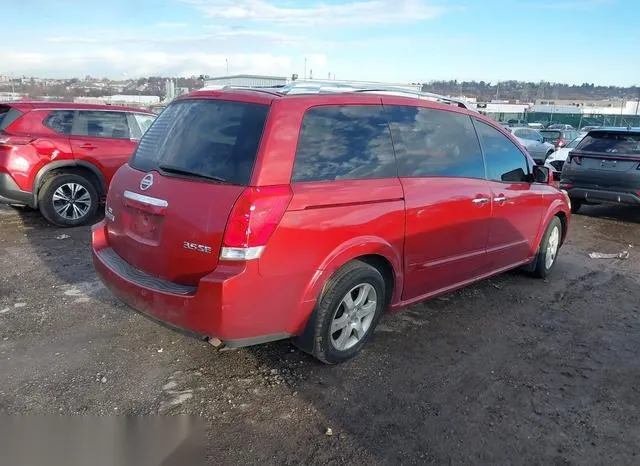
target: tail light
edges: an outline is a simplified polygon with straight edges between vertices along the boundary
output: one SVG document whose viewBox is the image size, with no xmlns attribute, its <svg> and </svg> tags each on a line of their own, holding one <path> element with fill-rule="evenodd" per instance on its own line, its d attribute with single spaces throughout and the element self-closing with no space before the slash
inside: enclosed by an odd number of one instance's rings
<svg viewBox="0 0 640 466">
<path fill-rule="evenodd" d="M 223 260 L 250 260 L 259 258 L 263 251 L 269 239 L 279 224 L 292 198 L 292 193 L 289 186 L 271 186 L 267 187 L 253 187 L 245 189 L 235 204 L 229 218 L 223 240 L 220 257 Z"/>
<path fill-rule="evenodd" d="M 559 139 L 556 144 L 557 144 L 558 147 L 563 147 L 566 143 L 567 142 L 563 139 Z"/>
</svg>

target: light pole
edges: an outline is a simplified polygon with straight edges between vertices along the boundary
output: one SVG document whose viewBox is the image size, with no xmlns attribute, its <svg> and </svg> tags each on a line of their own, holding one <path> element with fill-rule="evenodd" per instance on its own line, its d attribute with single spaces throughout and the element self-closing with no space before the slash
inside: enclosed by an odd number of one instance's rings
<svg viewBox="0 0 640 466">
<path fill-rule="evenodd" d="M 228 77 L 229 73 L 229 63 L 228 58 L 225 58 L 226 66 L 226 74 Z"/>
</svg>

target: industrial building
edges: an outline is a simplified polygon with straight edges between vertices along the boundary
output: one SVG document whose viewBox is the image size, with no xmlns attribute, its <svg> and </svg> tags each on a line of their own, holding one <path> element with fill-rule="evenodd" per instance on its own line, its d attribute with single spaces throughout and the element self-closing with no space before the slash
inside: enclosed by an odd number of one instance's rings
<svg viewBox="0 0 640 466">
<path fill-rule="evenodd" d="M 213 88 L 225 86 L 230 86 L 263 87 L 278 86 L 287 84 L 290 80 L 285 77 L 271 76 L 257 75 L 241 74 L 239 75 L 233 75 L 210 78 L 205 81 L 204 88 Z"/>
</svg>

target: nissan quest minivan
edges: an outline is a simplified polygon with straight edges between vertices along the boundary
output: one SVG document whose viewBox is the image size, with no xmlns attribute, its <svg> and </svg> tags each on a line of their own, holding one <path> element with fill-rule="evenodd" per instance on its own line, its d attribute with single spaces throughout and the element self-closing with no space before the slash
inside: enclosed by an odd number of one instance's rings
<svg viewBox="0 0 640 466">
<path fill-rule="evenodd" d="M 537 278 L 549 275 L 568 230 L 571 213 L 568 195 L 556 188 L 547 168 L 537 166 L 511 134 L 493 121 L 444 98 L 382 91 L 353 89 L 324 92 L 283 87 L 279 89 L 226 89 L 195 92 L 172 101 L 144 135 L 131 159 L 114 176 L 107 196 L 105 218 L 92 229 L 93 262 L 103 282 L 129 306 L 161 322 L 233 348 L 289 338 L 300 348 L 327 363 L 339 363 L 357 354 L 370 338 L 384 309 L 397 309 L 521 266 Z"/>
</svg>

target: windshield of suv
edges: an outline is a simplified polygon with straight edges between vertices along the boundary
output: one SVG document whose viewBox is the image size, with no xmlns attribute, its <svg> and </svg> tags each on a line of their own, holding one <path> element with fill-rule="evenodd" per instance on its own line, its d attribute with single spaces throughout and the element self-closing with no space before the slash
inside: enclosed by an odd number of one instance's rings
<svg viewBox="0 0 640 466">
<path fill-rule="evenodd" d="M 143 136 L 137 150 L 130 161 L 130 165 L 134 168 L 146 171 L 157 169 L 167 175 L 190 177 L 234 184 L 245 185 L 249 183 L 269 106 L 246 103 L 215 100 L 181 100 L 173 103 L 164 110 Z"/>
<path fill-rule="evenodd" d="M 633 133 L 629 134 L 618 132 L 592 132 L 585 137 L 575 149 L 586 152 L 593 152 L 620 155 L 630 155 L 637 156 L 640 152 L 640 133 Z"/>
<path fill-rule="evenodd" d="M 23 113 L 9 106 L 0 105 L 0 130 L 4 130 L 21 116 Z"/>
</svg>

